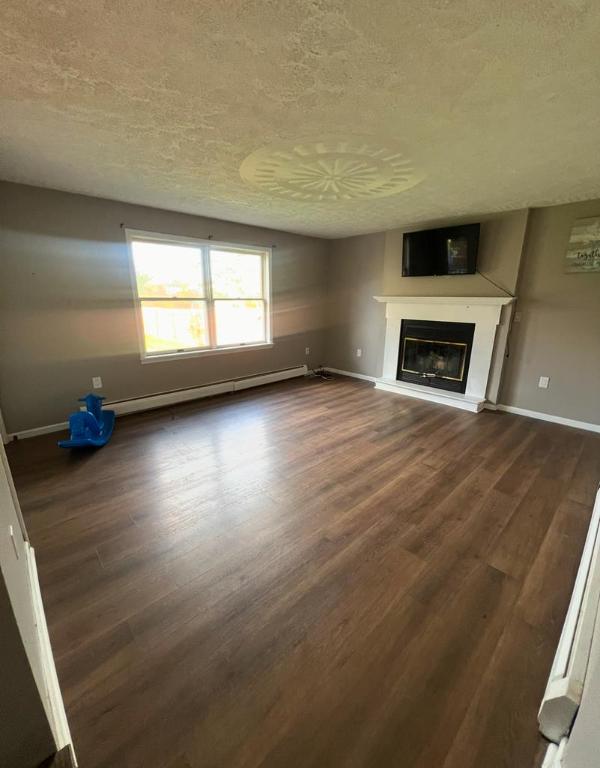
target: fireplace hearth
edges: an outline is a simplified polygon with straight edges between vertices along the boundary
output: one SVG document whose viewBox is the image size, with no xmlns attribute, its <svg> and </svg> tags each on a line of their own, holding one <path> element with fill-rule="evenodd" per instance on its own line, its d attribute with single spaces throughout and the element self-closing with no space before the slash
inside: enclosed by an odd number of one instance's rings
<svg viewBox="0 0 600 768">
<path fill-rule="evenodd" d="M 398 360 L 397 380 L 413 383 L 459 393 L 465 392 L 475 326 L 475 323 L 461 323 L 402 319 Z"/>
</svg>

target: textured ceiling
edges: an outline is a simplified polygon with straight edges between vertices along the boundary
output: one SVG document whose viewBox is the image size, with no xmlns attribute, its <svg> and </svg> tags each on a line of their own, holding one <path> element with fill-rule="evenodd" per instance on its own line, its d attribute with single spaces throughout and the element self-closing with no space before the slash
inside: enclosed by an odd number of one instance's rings
<svg viewBox="0 0 600 768">
<path fill-rule="evenodd" d="M 0 178 L 317 235 L 339 236 L 441 219 L 600 196 L 600 3 L 583 0 L 424 0 L 417 2 L 346 0 L 214 0 L 210 1 L 104 0 L 4 0 L 0 5 Z"/>
</svg>

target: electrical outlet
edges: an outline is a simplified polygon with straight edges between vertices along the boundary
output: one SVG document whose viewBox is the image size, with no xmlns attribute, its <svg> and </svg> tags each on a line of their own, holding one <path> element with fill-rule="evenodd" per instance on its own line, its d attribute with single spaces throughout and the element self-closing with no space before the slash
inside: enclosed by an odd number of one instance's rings
<svg viewBox="0 0 600 768">
<path fill-rule="evenodd" d="M 305 350 L 305 355 L 307 355 L 307 357 L 310 353 L 310 347 L 306 347 Z"/>
<path fill-rule="evenodd" d="M 362 355 L 362 350 L 361 348 L 357 348 L 356 351 L 356 356 L 360 358 Z"/>
<path fill-rule="evenodd" d="M 102 383 L 102 379 L 100 376 L 96 376 L 92 378 L 92 384 L 94 389 L 101 389 L 103 385 Z"/>
<path fill-rule="evenodd" d="M 543 389 L 547 389 L 549 386 L 549 380 L 550 380 L 548 376 L 540 376 L 539 378 L 538 387 Z"/>
</svg>

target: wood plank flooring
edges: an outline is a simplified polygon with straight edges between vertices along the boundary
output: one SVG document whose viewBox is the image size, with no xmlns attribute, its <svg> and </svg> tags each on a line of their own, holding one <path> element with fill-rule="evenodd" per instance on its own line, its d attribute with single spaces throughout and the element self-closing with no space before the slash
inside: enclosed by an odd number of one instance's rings
<svg viewBox="0 0 600 768">
<path fill-rule="evenodd" d="M 70 454 L 56 448 L 56 434 L 11 444 L 8 452 L 38 564 L 53 648 L 81 768 L 529 768 L 540 751 L 536 715 L 574 580 L 600 475 L 600 436 L 502 413 L 471 414 L 378 391 L 363 383 L 341 378 L 331 381 L 299 380 L 119 419 L 110 445 L 96 453 Z"/>
</svg>

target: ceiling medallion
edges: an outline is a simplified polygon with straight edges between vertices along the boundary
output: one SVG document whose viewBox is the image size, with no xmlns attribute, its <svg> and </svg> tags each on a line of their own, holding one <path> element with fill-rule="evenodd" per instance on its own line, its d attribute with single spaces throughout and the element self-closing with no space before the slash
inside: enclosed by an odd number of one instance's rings
<svg viewBox="0 0 600 768">
<path fill-rule="evenodd" d="M 342 140 L 341 139 L 301 142 L 263 148 L 255 151 L 245 158 L 240 167 L 240 175 L 245 182 L 271 194 L 299 201 L 314 201 L 319 202 L 357 200 L 395 195 L 416 185 L 424 178 L 424 174 L 416 171 L 413 163 L 405 153 L 391 143 L 384 145 L 369 140 L 353 139 Z"/>
</svg>

